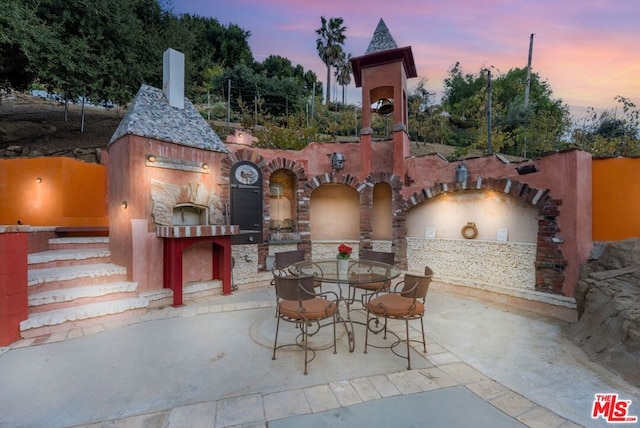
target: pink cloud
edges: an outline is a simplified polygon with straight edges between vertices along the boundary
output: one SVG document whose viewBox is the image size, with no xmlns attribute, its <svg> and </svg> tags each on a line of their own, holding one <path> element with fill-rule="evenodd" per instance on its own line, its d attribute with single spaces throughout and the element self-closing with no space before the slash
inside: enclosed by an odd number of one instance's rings
<svg viewBox="0 0 640 428">
<path fill-rule="evenodd" d="M 411 46 L 420 77 L 427 77 L 429 89 L 441 92 L 443 80 L 452 64 L 459 60 L 466 72 L 477 73 L 483 66 L 494 66 L 503 72 L 515 67 L 526 67 L 530 33 L 535 33 L 533 61 L 533 70 L 549 82 L 555 94 L 578 111 L 586 106 L 611 109 L 616 104 L 613 98 L 618 94 L 629 97 L 640 105 L 640 59 L 638 44 L 640 37 L 640 10 L 634 2 L 627 1 L 615 2 L 599 0 L 564 1 L 552 0 L 525 1 L 521 0 L 398 0 L 394 2 L 377 0 L 321 0 L 310 2 L 295 0 L 237 0 L 233 2 L 211 2 L 207 0 L 174 0 L 178 12 L 186 11 L 216 18 L 222 23 L 234 22 L 252 33 L 250 41 L 255 58 L 259 60 L 271 54 L 281 55 L 317 74 L 324 81 L 325 69 L 317 54 L 315 44 L 315 30 L 320 24 L 320 17 L 342 17 L 347 28 L 346 51 L 356 56 L 364 54 L 379 19 L 383 18 L 399 46 Z M 350 95 L 351 102 L 355 102 L 355 95 Z M 353 87 L 349 93 L 358 94 Z"/>
</svg>

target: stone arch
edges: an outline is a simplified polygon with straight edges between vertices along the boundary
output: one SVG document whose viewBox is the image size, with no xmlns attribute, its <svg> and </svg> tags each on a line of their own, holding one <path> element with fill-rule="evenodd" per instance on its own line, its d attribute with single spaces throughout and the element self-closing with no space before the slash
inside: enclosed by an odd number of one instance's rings
<svg viewBox="0 0 640 428">
<path fill-rule="evenodd" d="M 407 264 L 406 259 L 407 250 L 406 245 L 406 225 L 405 216 L 397 214 L 404 212 L 404 200 L 401 192 L 403 187 L 403 180 L 399 177 L 391 172 L 380 172 L 370 174 L 358 188 L 360 195 L 360 249 L 372 249 L 372 229 L 371 216 L 373 205 L 373 190 L 376 184 L 385 183 L 391 187 L 392 197 L 392 210 L 393 214 L 392 227 L 392 239 L 391 250 L 396 253 L 396 265 L 402 268 L 406 268 Z"/>
<path fill-rule="evenodd" d="M 531 187 L 528 184 L 505 178 L 501 179 L 491 178 L 486 179 L 480 178 L 469 183 L 438 183 L 431 187 L 423 189 L 418 193 L 412 195 L 405 201 L 404 212 L 441 194 L 453 192 L 461 192 L 469 190 L 491 190 L 508 194 L 536 207 L 538 211 L 538 228 L 535 267 L 536 290 L 562 295 L 565 277 L 564 271 L 568 263 L 561 250 L 559 240 L 554 239 L 560 230 L 557 223 L 557 217 L 561 214 L 560 207 L 562 200 L 554 199 L 550 194 L 549 189 L 544 190 Z"/>
</svg>

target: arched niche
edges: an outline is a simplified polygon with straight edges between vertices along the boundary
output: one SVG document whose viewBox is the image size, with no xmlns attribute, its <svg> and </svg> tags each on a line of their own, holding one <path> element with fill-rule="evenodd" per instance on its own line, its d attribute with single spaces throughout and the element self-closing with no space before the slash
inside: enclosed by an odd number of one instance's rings
<svg viewBox="0 0 640 428">
<path fill-rule="evenodd" d="M 393 237 L 393 218 L 392 214 L 393 210 L 392 203 L 392 191 L 391 186 L 387 183 L 378 183 L 373 187 L 372 210 L 372 216 L 371 220 L 372 226 L 372 239 L 377 240 L 391 240 Z"/>
<path fill-rule="evenodd" d="M 359 193 L 351 187 L 344 184 L 322 184 L 311 193 L 310 208 L 311 240 L 359 240 L 360 232 L 360 204 Z"/>
<path fill-rule="evenodd" d="M 270 176 L 269 181 L 269 212 L 270 222 L 269 227 L 271 232 L 294 232 L 298 229 L 297 224 L 297 202 L 296 197 L 297 183 L 297 179 L 291 170 L 284 169 L 275 170 Z"/>
</svg>

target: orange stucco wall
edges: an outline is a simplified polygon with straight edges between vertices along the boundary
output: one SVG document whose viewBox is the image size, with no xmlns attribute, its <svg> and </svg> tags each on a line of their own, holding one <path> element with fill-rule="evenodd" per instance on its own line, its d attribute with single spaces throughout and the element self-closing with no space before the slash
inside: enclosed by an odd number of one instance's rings
<svg viewBox="0 0 640 428">
<path fill-rule="evenodd" d="M 640 237 L 640 194 L 638 187 L 640 180 L 640 158 L 613 158 L 611 159 L 595 159 L 592 166 L 593 174 L 593 240 L 598 241 L 607 241 L 620 240 L 633 237 Z"/>
<path fill-rule="evenodd" d="M 0 224 L 11 225 L 19 224 L 35 226 L 108 226 L 106 196 L 107 191 L 106 176 L 106 169 L 104 165 L 94 164 L 63 157 L 41 157 L 37 158 L 6 159 L 0 160 Z"/>
</svg>

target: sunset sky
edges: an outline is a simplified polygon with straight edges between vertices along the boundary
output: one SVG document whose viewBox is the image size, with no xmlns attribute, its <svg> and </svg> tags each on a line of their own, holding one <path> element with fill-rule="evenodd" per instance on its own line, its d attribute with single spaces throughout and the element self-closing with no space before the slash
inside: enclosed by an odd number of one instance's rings
<svg viewBox="0 0 640 428">
<path fill-rule="evenodd" d="M 427 80 L 427 89 L 436 93 L 438 102 L 442 92 L 443 81 L 454 62 L 460 61 L 464 73 L 478 73 L 481 68 L 493 66 L 497 72 L 505 73 L 513 67 L 526 67 L 530 35 L 534 34 L 532 70 L 551 85 L 555 98 L 561 98 L 576 118 L 583 116 L 587 107 L 593 107 L 599 112 L 606 109 L 613 110 L 618 104 L 614 99 L 618 94 L 628 98 L 640 106 L 640 2 L 632 0 L 388 0 L 173 0 L 173 13 L 186 13 L 215 18 L 223 25 L 236 24 L 251 34 L 249 41 L 255 59 L 260 62 L 270 55 L 279 55 L 316 73 L 319 80 L 326 82 L 326 69 L 316 51 L 316 28 L 320 28 L 320 17 L 342 17 L 347 28 L 345 50 L 355 56 L 364 55 L 379 20 L 383 19 L 399 47 L 411 46 L 418 71 L 418 78 L 409 80 L 409 89 L 423 78 Z M 360 93 L 352 83 L 347 95 L 347 102 L 354 104 L 360 101 Z"/>
</svg>

